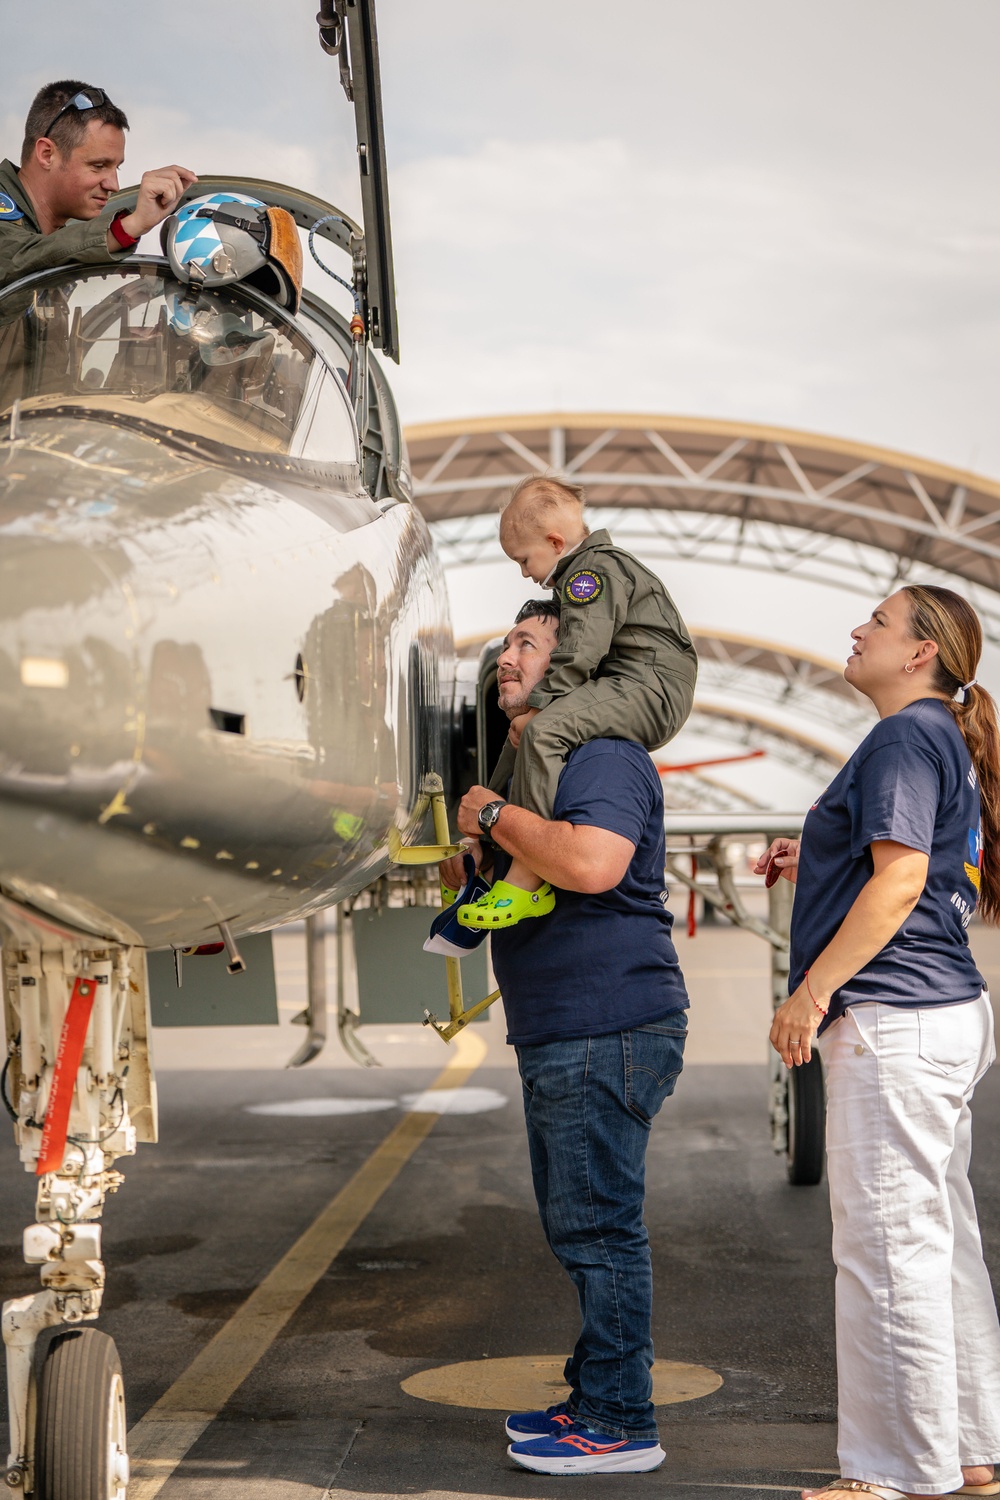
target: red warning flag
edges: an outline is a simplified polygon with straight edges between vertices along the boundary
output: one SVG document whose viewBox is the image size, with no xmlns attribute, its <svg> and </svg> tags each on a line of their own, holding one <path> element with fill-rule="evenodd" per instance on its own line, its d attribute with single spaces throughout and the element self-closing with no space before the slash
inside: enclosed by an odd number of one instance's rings
<svg viewBox="0 0 1000 1500">
<path fill-rule="evenodd" d="M 41 1145 L 36 1171 L 38 1176 L 61 1169 L 65 1152 L 70 1111 L 97 986 L 95 979 L 76 977 L 61 1033 L 48 1105 L 44 1120 Z"/>
</svg>

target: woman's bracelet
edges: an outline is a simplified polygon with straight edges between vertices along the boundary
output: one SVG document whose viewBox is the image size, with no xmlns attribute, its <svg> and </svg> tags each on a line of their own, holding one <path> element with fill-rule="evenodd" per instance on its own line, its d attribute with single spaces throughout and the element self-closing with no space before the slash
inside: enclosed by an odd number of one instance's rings
<svg viewBox="0 0 1000 1500">
<path fill-rule="evenodd" d="M 825 1008 L 819 1004 L 812 992 L 809 982 L 809 970 L 806 970 L 804 976 L 808 995 L 812 1003 L 821 1014 L 825 1016 L 828 1012 L 828 1007 Z"/>
</svg>

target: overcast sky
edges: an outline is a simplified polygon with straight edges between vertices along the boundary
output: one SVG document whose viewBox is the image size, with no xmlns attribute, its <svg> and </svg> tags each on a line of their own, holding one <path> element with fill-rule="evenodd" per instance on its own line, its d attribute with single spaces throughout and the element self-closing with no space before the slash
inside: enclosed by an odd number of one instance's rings
<svg viewBox="0 0 1000 1500">
<path fill-rule="evenodd" d="M 1000 206 L 997 191 L 1000 25 L 998 0 L 617 0 L 614 5 L 585 0 L 377 0 L 402 357 L 393 381 L 404 422 L 536 410 L 637 410 L 753 420 L 858 438 L 1000 476 Z M 132 119 L 125 181 L 164 161 L 293 181 L 358 213 L 352 112 L 316 39 L 313 0 L 174 0 L 167 8 L 110 0 L 3 0 L 4 149 L 15 158 L 31 94 L 44 81 L 71 74 L 106 88 Z M 858 606 L 843 599 L 837 609 L 853 625 Z M 326 295 L 334 285 L 309 269 Z"/>
<path fill-rule="evenodd" d="M 830 6 L 791 0 L 538 0 L 379 0 L 378 11 L 403 360 L 395 385 L 405 421 L 537 409 L 651 410 L 758 420 L 859 437 L 1000 475 L 1000 216 L 995 159 L 999 119 L 1000 6 L 993 0 L 848 0 Z M 15 156 L 31 92 L 49 78 L 71 73 L 104 86 L 132 117 L 127 178 L 164 159 L 291 180 L 357 208 L 351 112 L 315 36 L 315 0 L 173 0 L 169 8 L 67 0 L 2 5 L 6 152 Z"/>
</svg>

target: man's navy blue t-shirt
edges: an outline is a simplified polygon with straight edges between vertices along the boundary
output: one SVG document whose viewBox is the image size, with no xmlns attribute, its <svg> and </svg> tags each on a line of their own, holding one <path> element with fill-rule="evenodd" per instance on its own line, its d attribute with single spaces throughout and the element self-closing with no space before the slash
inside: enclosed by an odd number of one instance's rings
<svg viewBox="0 0 1000 1500">
<path fill-rule="evenodd" d="M 659 776 L 645 748 L 631 741 L 598 738 L 572 750 L 561 774 L 553 812 L 554 820 L 609 830 L 631 841 L 636 851 L 621 882 L 610 891 L 592 895 L 556 889 L 556 908 L 546 917 L 527 920 L 492 935 L 492 960 L 507 1016 L 508 1043 L 526 1045 L 606 1034 L 648 1024 L 688 1007 L 688 997 L 671 937 L 672 915 L 665 909 L 663 797 Z M 511 857 L 498 848 L 495 873 L 502 878 L 509 868 Z"/>
<path fill-rule="evenodd" d="M 982 859 L 979 786 L 966 744 L 952 714 L 939 699 L 920 699 L 876 725 L 807 815 L 803 830 L 791 925 L 790 992 L 801 984 L 804 973 L 833 937 L 874 869 L 869 845 L 877 841 L 893 841 L 929 855 L 926 886 L 911 914 L 884 948 L 834 995 L 823 1030 L 852 1003 L 875 1001 L 909 1007 L 954 1003 L 977 997 L 985 986 L 970 952 L 966 931 L 978 899 Z"/>
</svg>

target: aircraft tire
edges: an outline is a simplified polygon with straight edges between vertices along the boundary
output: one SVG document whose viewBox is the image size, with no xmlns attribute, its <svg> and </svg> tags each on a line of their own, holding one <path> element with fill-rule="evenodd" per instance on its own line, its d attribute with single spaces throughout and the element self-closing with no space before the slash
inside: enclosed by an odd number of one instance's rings
<svg viewBox="0 0 1000 1500">
<path fill-rule="evenodd" d="M 821 1059 L 814 1051 L 809 1062 L 790 1069 L 787 1104 L 788 1116 L 787 1173 L 791 1185 L 816 1185 L 822 1180 L 825 1151 L 825 1091 Z"/>
<path fill-rule="evenodd" d="M 39 1383 L 35 1459 L 35 1500 L 125 1500 L 128 1477 L 125 1405 L 120 1361 L 113 1339 L 93 1328 L 72 1328 L 59 1333 L 49 1345 Z"/>
</svg>

